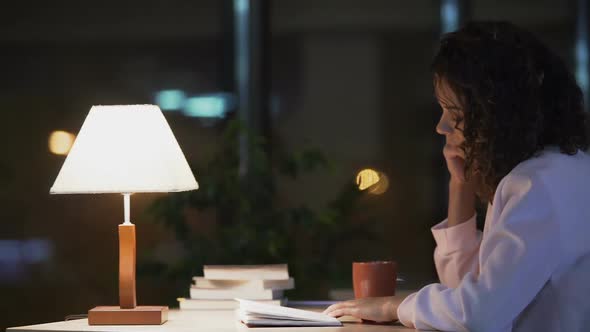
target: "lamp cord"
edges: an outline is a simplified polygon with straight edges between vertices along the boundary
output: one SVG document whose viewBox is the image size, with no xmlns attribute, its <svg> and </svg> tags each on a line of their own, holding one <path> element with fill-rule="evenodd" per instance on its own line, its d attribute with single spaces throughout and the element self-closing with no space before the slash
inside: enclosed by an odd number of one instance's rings
<svg viewBox="0 0 590 332">
<path fill-rule="evenodd" d="M 67 321 L 72 320 L 83 319 L 88 318 L 88 314 L 70 314 L 72 315 L 67 315 L 64 320 Z"/>
</svg>

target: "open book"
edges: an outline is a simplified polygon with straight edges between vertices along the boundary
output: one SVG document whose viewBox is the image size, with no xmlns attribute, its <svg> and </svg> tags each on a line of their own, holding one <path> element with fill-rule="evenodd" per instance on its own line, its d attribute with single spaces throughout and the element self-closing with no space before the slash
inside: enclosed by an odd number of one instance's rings
<svg viewBox="0 0 590 332">
<path fill-rule="evenodd" d="M 240 299 L 236 299 L 240 304 L 239 308 L 236 312 L 239 320 L 250 327 L 257 326 L 342 326 L 342 323 L 336 318 L 323 314 L 315 312 L 279 306 L 261 303 Z"/>
</svg>

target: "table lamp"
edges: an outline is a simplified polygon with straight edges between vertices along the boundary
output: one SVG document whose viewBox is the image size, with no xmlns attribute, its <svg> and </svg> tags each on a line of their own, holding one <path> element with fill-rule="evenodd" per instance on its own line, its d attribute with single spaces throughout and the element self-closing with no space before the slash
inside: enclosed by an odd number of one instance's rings
<svg viewBox="0 0 590 332">
<path fill-rule="evenodd" d="M 152 105 L 117 105 L 113 106 L 93 106 L 88 114 L 72 147 L 50 191 L 51 194 L 119 193 L 124 195 L 124 222 L 118 226 L 119 238 L 119 306 L 101 306 L 91 309 L 88 313 L 89 325 L 145 325 L 162 324 L 167 320 L 168 306 L 136 306 L 136 247 L 135 226 L 130 219 L 130 195 L 134 193 L 155 192 L 177 192 L 198 189 L 198 185 L 182 152 L 166 120 L 158 106 Z"/>
</svg>

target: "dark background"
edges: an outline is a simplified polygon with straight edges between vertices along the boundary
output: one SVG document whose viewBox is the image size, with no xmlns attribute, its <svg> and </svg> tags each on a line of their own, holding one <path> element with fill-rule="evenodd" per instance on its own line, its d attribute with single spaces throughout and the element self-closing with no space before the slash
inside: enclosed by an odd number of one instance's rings
<svg viewBox="0 0 590 332">
<path fill-rule="evenodd" d="M 178 88 L 190 95 L 224 92 L 240 94 L 235 78 L 236 61 L 234 5 L 240 1 L 182 0 L 129 2 L 93 1 L 13 2 L 0 11 L 0 275 L 0 328 L 61 320 L 66 314 L 83 313 L 93 306 L 117 304 L 117 225 L 123 221 L 123 203 L 119 195 L 49 195 L 49 190 L 65 158 L 48 152 L 48 137 L 54 129 L 77 133 L 92 104 L 154 103 L 157 91 Z M 408 1 L 386 0 L 253 0 L 249 3 L 260 11 L 251 14 L 253 57 L 259 60 L 249 67 L 262 76 L 250 82 L 254 91 L 252 108 L 234 109 L 227 115 L 228 119 L 241 112 L 252 120 L 250 125 L 271 140 L 279 140 L 291 150 L 310 145 L 321 149 L 334 166 L 332 171 L 317 172 L 297 181 L 278 185 L 282 198 L 316 207 L 331 199 L 343 184 L 353 182 L 359 169 L 372 168 L 387 174 L 390 186 L 383 195 L 367 195 L 363 205 L 378 217 L 378 230 L 382 237 L 376 248 L 350 247 L 359 256 L 396 259 L 409 288 L 436 280 L 432 259 L 434 244 L 428 229 L 445 216 L 447 174 L 441 152 L 443 140 L 433 131 L 440 112 L 433 97 L 429 63 L 449 15 L 443 9 L 456 4 L 456 23 L 471 19 L 503 19 L 531 30 L 566 60 L 572 70 L 587 78 L 587 68 L 580 66 L 588 54 L 580 51 L 576 61 L 575 45 L 587 32 L 587 21 L 578 21 L 586 13 L 584 1 L 538 0 Z M 166 116 L 190 164 L 204 163 L 215 153 L 226 120 L 209 121 L 168 111 Z M 143 212 L 158 195 L 133 195 L 132 218 L 137 225 L 138 254 L 148 251 L 162 261 L 173 261 L 178 253 L 174 235 Z M 184 295 L 165 279 L 138 276 L 138 301 L 142 304 L 168 303 Z"/>
</svg>

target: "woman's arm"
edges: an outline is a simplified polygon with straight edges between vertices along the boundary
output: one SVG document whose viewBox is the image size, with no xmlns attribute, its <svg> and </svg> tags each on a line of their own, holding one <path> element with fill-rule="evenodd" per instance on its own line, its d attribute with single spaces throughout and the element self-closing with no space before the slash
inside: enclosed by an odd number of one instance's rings
<svg viewBox="0 0 590 332">
<path fill-rule="evenodd" d="M 462 182 L 451 178 L 449 185 L 448 221 L 448 227 L 452 227 L 458 225 L 471 219 L 475 213 L 475 208 L 476 198 L 475 191 L 472 184 L 467 182 Z"/>
<path fill-rule="evenodd" d="M 476 229 L 475 200 L 475 192 L 471 184 L 451 179 L 449 186 L 449 194 L 448 217 L 446 220 L 432 228 L 432 232 L 437 244 L 434 253 L 434 258 L 436 269 L 442 284 L 448 287 L 454 288 L 459 284 L 464 275 L 470 272 L 477 274 L 478 266 L 478 255 L 481 238 L 481 232 Z"/>
<path fill-rule="evenodd" d="M 488 230 L 481 243 L 480 256 L 480 270 L 478 275 L 467 273 L 457 288 L 450 288 L 440 284 L 432 284 L 409 296 L 398 308 L 397 313 L 402 324 L 426 330 L 434 329 L 448 331 L 509 331 L 515 318 L 535 297 L 550 278 L 559 260 L 558 224 L 555 219 L 551 200 L 541 182 L 524 175 L 515 174 L 507 176 L 499 186 L 495 198 Z"/>
</svg>

